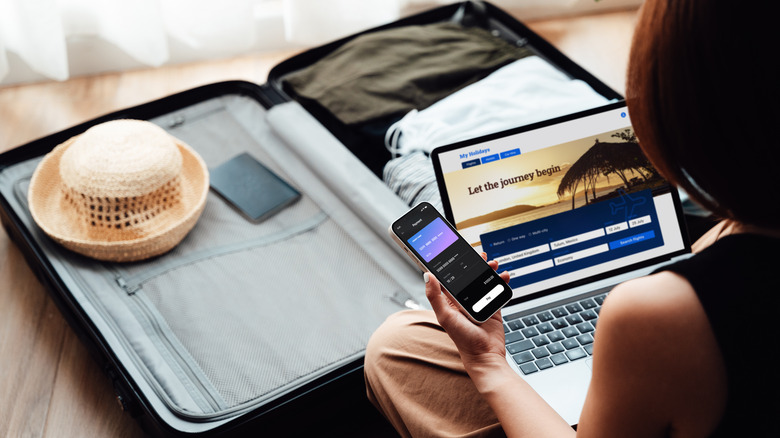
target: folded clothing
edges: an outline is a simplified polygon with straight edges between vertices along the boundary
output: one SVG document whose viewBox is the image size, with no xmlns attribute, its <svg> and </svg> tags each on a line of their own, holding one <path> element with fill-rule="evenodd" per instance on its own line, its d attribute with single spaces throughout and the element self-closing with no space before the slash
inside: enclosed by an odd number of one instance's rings
<svg viewBox="0 0 780 438">
<path fill-rule="evenodd" d="M 502 67 L 481 81 L 472 84 L 420 111 L 412 110 L 389 128 L 385 136 L 386 145 L 394 157 L 384 165 L 383 181 L 410 206 L 426 200 L 436 206 L 441 206 L 441 199 L 429 155 L 430 151 L 437 147 L 565 115 L 606 104 L 609 100 L 596 92 L 586 82 L 572 79 L 546 61 L 536 56 L 530 56 Z"/>
<path fill-rule="evenodd" d="M 317 62 L 284 78 L 284 83 L 292 89 L 299 99 L 314 102 L 325 108 L 345 124 L 357 124 L 396 114 L 400 116 L 414 109 L 423 109 L 456 91 L 483 78 L 503 65 L 532 54 L 531 49 L 516 46 L 482 29 L 447 22 L 424 25 L 407 26 L 361 35 L 351 40 Z"/>
<path fill-rule="evenodd" d="M 593 90 L 588 84 L 580 80 L 571 79 L 548 62 L 536 56 L 530 56 L 502 67 L 483 79 L 466 87 L 435 103 L 422 111 L 412 110 L 387 130 L 384 143 L 395 157 L 419 150 L 429 152 L 436 147 L 505 130 L 606 104 L 607 99 Z"/>
<path fill-rule="evenodd" d="M 384 168 L 383 179 L 390 189 L 409 205 L 413 206 L 423 201 L 429 202 L 440 211 L 443 211 L 439 190 L 430 159 L 424 152 L 417 151 L 389 161 Z"/>
</svg>

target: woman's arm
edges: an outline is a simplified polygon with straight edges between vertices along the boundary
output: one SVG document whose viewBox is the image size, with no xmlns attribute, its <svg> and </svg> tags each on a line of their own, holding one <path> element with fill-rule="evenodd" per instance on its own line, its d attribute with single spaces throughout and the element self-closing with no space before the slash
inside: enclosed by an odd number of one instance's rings
<svg viewBox="0 0 780 438">
<path fill-rule="evenodd" d="M 705 314 L 688 282 L 672 273 L 663 273 L 628 282 L 615 288 L 602 307 L 594 347 L 593 376 L 578 430 L 579 436 L 616 437 L 664 436 L 677 435 L 702 436 L 715 428 L 725 403 L 725 374 L 720 353 Z M 494 411 L 509 437 L 574 436 L 574 430 L 506 363 L 503 324 L 498 314 L 482 325 L 473 324 L 447 299 L 434 276 L 427 276 L 426 293 L 440 324 L 454 341 L 466 369 L 478 390 Z"/>
<path fill-rule="evenodd" d="M 574 436 L 574 431 L 508 364 L 505 357 L 505 345 L 503 323 L 499 312 L 483 324 L 477 325 L 468 320 L 441 290 L 440 285 L 434 276 L 426 274 L 426 294 L 437 317 L 439 323 L 453 340 L 457 347 L 466 370 L 480 393 L 492 408 L 500 422 L 507 436 L 527 436 L 531 437 L 556 436 Z M 490 262 L 493 268 L 497 268 L 497 263 Z M 508 274 L 502 274 L 506 282 Z"/>
<path fill-rule="evenodd" d="M 720 351 L 706 315 L 695 292 L 684 278 L 668 271 L 624 283 L 613 289 L 602 307 L 594 344 L 593 374 L 578 430 L 584 436 L 617 437 L 708 436 L 716 426 L 725 407 L 726 393 L 725 369 Z"/>
</svg>

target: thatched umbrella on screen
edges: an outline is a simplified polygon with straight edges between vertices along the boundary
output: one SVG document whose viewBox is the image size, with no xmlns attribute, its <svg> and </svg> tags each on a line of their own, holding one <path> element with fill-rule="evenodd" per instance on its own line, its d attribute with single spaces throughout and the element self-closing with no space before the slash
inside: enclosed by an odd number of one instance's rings
<svg viewBox="0 0 780 438">
<path fill-rule="evenodd" d="M 627 172 L 638 173 L 645 181 L 656 171 L 645 157 L 636 141 L 618 142 L 600 142 L 596 140 L 594 145 L 571 166 L 563 177 L 557 191 L 559 198 L 570 192 L 572 196 L 572 209 L 575 209 L 575 195 L 578 188 L 582 186 L 585 197 L 585 203 L 588 204 L 588 193 L 589 189 L 592 195 L 591 200 L 596 198 L 596 181 L 602 175 L 608 177 L 612 174 L 616 174 L 628 188 L 630 184 Z"/>
</svg>

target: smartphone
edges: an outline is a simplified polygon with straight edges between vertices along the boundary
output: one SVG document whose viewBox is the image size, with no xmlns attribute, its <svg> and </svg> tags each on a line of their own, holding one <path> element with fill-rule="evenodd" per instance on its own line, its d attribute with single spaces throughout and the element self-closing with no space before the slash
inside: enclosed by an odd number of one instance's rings
<svg viewBox="0 0 780 438">
<path fill-rule="evenodd" d="M 444 290 L 469 318 L 476 323 L 483 323 L 508 302 L 512 297 L 512 290 L 475 250 L 431 204 L 424 202 L 417 205 L 390 225 L 389 231 L 392 238 L 417 264 L 424 271 L 428 271 L 438 279 Z"/>
</svg>

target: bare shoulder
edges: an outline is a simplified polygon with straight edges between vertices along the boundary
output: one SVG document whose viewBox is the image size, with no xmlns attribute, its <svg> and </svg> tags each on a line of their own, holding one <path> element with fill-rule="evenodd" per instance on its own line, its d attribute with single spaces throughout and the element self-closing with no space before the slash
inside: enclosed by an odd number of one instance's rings
<svg viewBox="0 0 780 438">
<path fill-rule="evenodd" d="M 609 339 L 606 346 L 629 342 L 643 345 L 638 352 L 638 359 L 643 360 L 645 354 L 652 354 L 655 359 L 674 358 L 684 351 L 686 355 L 701 349 L 702 338 L 714 339 L 707 317 L 692 286 L 682 277 L 670 272 L 663 272 L 629 281 L 614 288 L 604 303 L 599 321 L 599 335 Z"/>
<path fill-rule="evenodd" d="M 594 425 L 600 423 L 601 429 L 634 430 L 641 425 L 649 437 L 677 431 L 687 436 L 704 436 L 716 426 L 725 405 L 726 381 L 722 357 L 707 317 L 694 290 L 684 278 L 670 272 L 663 272 L 621 284 L 612 291 L 602 307 L 594 349 L 593 376 L 589 398 L 583 415 L 586 428 L 589 419 L 585 416 L 593 414 Z M 621 420 L 600 417 L 596 412 L 604 410 L 620 409 Z"/>
<path fill-rule="evenodd" d="M 612 291 L 604 303 L 599 320 L 599 349 L 608 355 L 619 354 L 623 351 L 633 351 L 632 360 L 636 362 L 635 366 L 661 371 L 668 379 L 670 370 L 675 374 L 685 374 L 686 365 L 695 365 L 691 362 L 702 355 L 710 359 L 720 359 L 720 354 L 708 320 L 695 292 L 686 279 L 670 272 L 663 272 L 621 284 Z"/>
<path fill-rule="evenodd" d="M 649 323 L 655 325 L 662 321 L 672 325 L 665 328 L 672 330 L 683 329 L 678 324 L 686 325 L 695 322 L 706 322 L 706 316 L 691 285 L 682 277 L 667 271 L 629 281 L 619 285 L 613 289 L 604 305 L 605 316 L 612 322 L 617 323 L 631 322 L 633 324 Z M 705 319 L 699 321 L 691 321 L 692 316 L 700 316 Z M 664 327 L 655 327 L 660 330 Z M 648 337 L 653 334 L 647 333 Z"/>
</svg>

